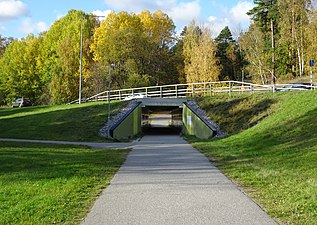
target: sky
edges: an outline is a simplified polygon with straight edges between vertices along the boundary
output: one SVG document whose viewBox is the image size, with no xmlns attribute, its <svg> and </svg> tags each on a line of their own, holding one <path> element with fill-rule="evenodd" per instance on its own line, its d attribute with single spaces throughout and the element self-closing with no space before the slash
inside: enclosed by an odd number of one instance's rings
<svg viewBox="0 0 317 225">
<path fill-rule="evenodd" d="M 196 20 L 198 25 L 207 26 L 211 28 L 213 36 L 217 36 L 225 26 L 229 26 L 234 36 L 236 36 L 242 31 L 247 29 L 250 23 L 250 19 L 245 13 L 254 7 L 253 0 L 159 0 L 68 0 L 0 0 L 0 34 L 5 37 L 21 38 L 26 36 L 31 33 L 36 34 L 48 30 L 53 23 L 58 19 L 66 15 L 69 10 L 74 9 L 101 16 L 105 16 L 112 11 L 118 12 L 123 11 L 138 13 L 144 10 L 149 10 L 153 12 L 156 10 L 161 10 L 170 16 L 173 20 L 178 33 L 182 32 L 183 27 L 187 25 L 194 19 Z"/>
</svg>

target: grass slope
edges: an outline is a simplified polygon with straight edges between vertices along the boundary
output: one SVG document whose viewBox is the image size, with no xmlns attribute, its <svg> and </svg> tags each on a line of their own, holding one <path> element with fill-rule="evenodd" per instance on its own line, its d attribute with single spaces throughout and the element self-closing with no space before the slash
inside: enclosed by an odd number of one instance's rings
<svg viewBox="0 0 317 225">
<path fill-rule="evenodd" d="M 102 188 L 108 185 L 111 179 L 124 161 L 129 150 L 105 150 L 95 150 L 77 146 L 22 143 L 0 142 L 0 218 L 0 224 L 79 224 L 100 192 Z"/>
<path fill-rule="evenodd" d="M 79 105 L 40 106 L 35 107 L 15 108 L 0 108 L 0 138 L 40 139 L 74 141 L 99 141 L 103 139 L 98 136 L 99 129 L 100 129 L 107 119 L 107 104 L 103 103 L 87 103 Z M 120 102 L 111 102 L 112 115 L 120 108 L 120 106 L 125 103 Z"/>
<path fill-rule="evenodd" d="M 231 100 L 231 105 L 222 106 L 224 118 L 223 125 L 244 121 L 247 126 L 258 124 L 249 129 L 238 133 L 242 130 L 241 125 L 229 125 L 232 132 L 237 134 L 223 139 L 209 142 L 197 142 L 193 144 L 196 148 L 200 150 L 210 159 L 228 176 L 243 187 L 247 193 L 265 208 L 269 214 L 283 224 L 317 224 L 317 116 L 317 92 L 291 92 L 273 95 L 264 94 L 256 97 L 258 102 L 254 105 L 249 103 L 254 102 L 253 97 L 243 97 Z M 215 112 L 209 113 L 221 116 L 220 103 Z M 207 109 L 207 100 L 203 100 Z M 218 98 L 215 102 L 222 102 Z M 214 110 L 210 106 L 209 111 Z"/>
</svg>

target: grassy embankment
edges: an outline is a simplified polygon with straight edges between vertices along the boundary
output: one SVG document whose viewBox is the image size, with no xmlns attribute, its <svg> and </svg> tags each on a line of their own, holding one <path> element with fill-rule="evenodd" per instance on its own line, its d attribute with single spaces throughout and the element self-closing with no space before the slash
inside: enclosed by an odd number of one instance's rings
<svg viewBox="0 0 317 225">
<path fill-rule="evenodd" d="M 129 150 L 118 150 L 96 150 L 78 146 L 5 142 L 0 142 L 0 224 L 79 224 L 102 189 L 109 184 L 110 180 L 124 161 Z M 98 136 L 98 131 L 107 118 L 107 104 L 95 103 L 90 104 L 35 107 L 13 109 L 5 108 L 0 109 L 0 137 L 13 138 L 59 140 L 76 141 L 103 141 Z M 121 103 L 112 103 L 112 110 L 118 110 Z"/>
<path fill-rule="evenodd" d="M 124 161 L 129 150 L 108 150 L 104 149 L 100 150 L 95 150 L 77 146 L 57 145 L 26 143 L 0 142 L 0 224 L 73 224 L 79 224 L 102 189 L 108 185 L 111 179 Z"/>
<path fill-rule="evenodd" d="M 85 104 L 49 106 L 42 106 L 19 108 L 0 108 L 0 138 L 16 138 L 29 139 L 54 140 L 77 141 L 105 141 L 104 138 L 100 138 L 98 135 L 99 130 L 107 120 L 107 104 L 103 103 L 85 103 Z M 119 110 L 123 102 L 115 102 L 111 104 L 112 114 Z"/>
<path fill-rule="evenodd" d="M 269 214 L 283 224 L 317 224 L 317 96 L 317 92 L 306 92 L 270 93 L 248 96 L 244 96 L 229 98 L 212 97 L 200 99 L 200 105 L 208 111 L 211 118 L 221 124 L 222 128 L 233 135 L 223 139 L 207 142 L 196 142 L 192 144 L 200 150 L 212 161 L 229 177 L 243 187 L 246 192 L 267 210 Z"/>
</svg>

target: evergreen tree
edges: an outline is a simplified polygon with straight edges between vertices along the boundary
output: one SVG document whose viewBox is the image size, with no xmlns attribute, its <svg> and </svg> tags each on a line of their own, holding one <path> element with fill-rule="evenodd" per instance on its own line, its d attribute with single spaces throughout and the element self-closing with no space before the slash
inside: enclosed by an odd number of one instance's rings
<svg viewBox="0 0 317 225">
<path fill-rule="evenodd" d="M 219 79 L 222 80 L 228 79 L 231 80 L 237 80 L 238 77 L 237 77 L 240 70 L 240 61 L 241 61 L 236 43 L 232 36 L 232 34 L 228 26 L 226 26 L 219 34 L 216 38 L 215 40 L 218 46 L 217 57 L 219 57 L 222 68 Z"/>
<path fill-rule="evenodd" d="M 247 13 L 261 30 L 263 33 L 265 38 L 265 42 L 268 49 L 268 55 L 270 52 L 271 58 L 271 63 L 272 63 L 270 72 L 272 79 L 272 83 L 275 84 L 276 76 L 275 72 L 276 66 L 275 58 L 276 56 L 275 51 L 276 41 L 276 37 L 278 33 L 278 27 L 279 13 L 278 9 L 277 0 L 254 0 L 254 4 L 257 5 Z"/>
</svg>

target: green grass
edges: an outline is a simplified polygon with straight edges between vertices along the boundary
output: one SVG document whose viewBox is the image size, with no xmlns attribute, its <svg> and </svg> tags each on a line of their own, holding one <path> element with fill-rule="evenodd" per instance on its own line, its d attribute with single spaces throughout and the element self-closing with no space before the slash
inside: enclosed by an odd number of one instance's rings
<svg viewBox="0 0 317 225">
<path fill-rule="evenodd" d="M 19 108 L 0 108 L 0 138 L 13 138 L 51 140 L 80 141 L 103 141 L 105 140 L 98 135 L 99 130 L 107 120 L 107 103 L 85 103 L 85 104 L 50 106 L 43 106 Z M 124 103 L 120 102 L 111 103 L 112 114 L 119 110 Z"/>
<path fill-rule="evenodd" d="M 129 150 L 121 150 L 117 149 L 113 150 L 95 150 L 77 146 L 54 145 L 42 144 L 0 142 L 0 224 L 79 224 L 84 217 L 101 190 L 108 185 L 111 179 L 124 161 Z"/>
<path fill-rule="evenodd" d="M 213 141 L 192 143 L 196 148 L 200 150 L 220 168 L 229 177 L 243 187 L 246 192 L 265 208 L 269 214 L 283 224 L 317 224 L 317 125 L 317 92 L 289 92 L 281 94 L 269 95 L 265 94 L 259 98 L 260 104 L 256 103 L 257 109 L 251 109 L 247 97 L 231 100 L 232 107 L 242 109 L 230 120 L 239 121 L 239 117 L 247 117 L 247 122 L 254 120 L 258 123 L 251 128 L 244 131 L 238 126 L 232 125 L 230 129 L 236 134 L 226 138 Z M 224 116 L 232 108 L 228 105 L 224 109 Z M 265 103 L 265 110 L 261 110 L 263 99 Z M 221 113 L 220 109 L 217 114 Z"/>
<path fill-rule="evenodd" d="M 261 94 L 256 94 L 238 95 L 234 97 L 231 97 L 227 95 L 220 95 L 209 97 L 205 97 L 197 99 L 198 104 L 207 111 L 209 115 L 215 122 L 219 124 L 221 128 L 229 134 L 236 133 L 249 128 L 255 125 L 260 121 L 271 113 L 274 107 L 277 102 L 277 98 L 273 98 L 273 93 L 263 93 Z"/>
</svg>

